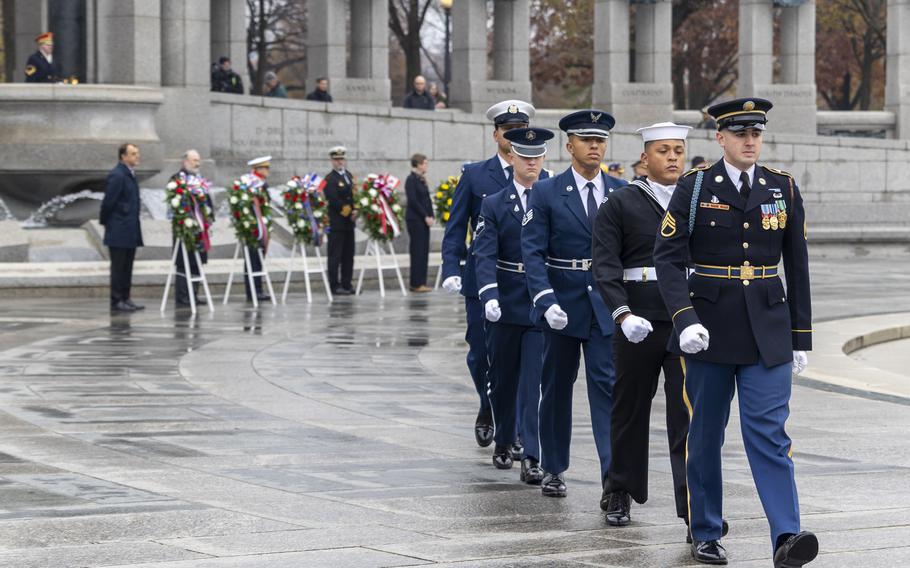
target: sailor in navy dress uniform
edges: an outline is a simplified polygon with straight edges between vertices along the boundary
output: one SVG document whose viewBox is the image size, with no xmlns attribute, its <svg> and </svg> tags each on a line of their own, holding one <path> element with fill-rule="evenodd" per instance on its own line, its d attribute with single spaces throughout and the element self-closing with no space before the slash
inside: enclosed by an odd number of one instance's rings
<svg viewBox="0 0 910 568">
<path fill-rule="evenodd" d="M 612 459 L 604 486 L 601 506 L 610 525 L 623 526 L 630 523 L 631 498 L 642 505 L 648 498 L 648 468 L 651 401 L 657 392 L 659 376 L 663 369 L 667 411 L 666 420 L 676 511 L 680 518 L 686 519 L 688 514 L 685 469 L 685 442 L 688 429 L 688 414 L 682 398 L 683 375 L 678 356 L 666 350 L 672 325 L 658 288 L 653 259 L 653 252 L 657 231 L 678 179 L 685 167 L 685 141 L 690 127 L 666 122 L 639 129 L 645 146 L 640 161 L 647 166 L 647 175 L 614 192 L 601 208 L 595 221 L 592 250 L 594 276 L 601 294 L 618 327 L 613 334 L 614 359 L 616 380 L 613 390 L 612 432 Z"/>
<path fill-rule="evenodd" d="M 542 467 L 546 474 L 541 486 L 544 496 L 564 497 L 566 493 L 564 472 L 568 469 L 572 423 L 572 392 L 580 361 L 580 349 L 584 351 L 587 386 L 594 435 L 601 468 L 601 483 L 607 473 L 610 461 L 610 421 L 614 375 L 612 356 L 613 319 L 596 287 L 591 268 L 592 228 L 597 209 L 612 191 L 625 185 L 624 181 L 608 176 L 600 170 L 610 130 L 616 122 L 612 116 L 602 110 L 584 110 L 571 113 L 560 120 L 559 127 L 568 134 L 567 150 L 572 159 L 572 166 L 562 173 L 534 185 L 528 209 L 523 220 L 522 251 L 532 304 L 531 320 L 544 329 L 544 340 L 539 429 Z"/>
<path fill-rule="evenodd" d="M 660 228 L 654 254 L 658 283 L 675 328 L 669 347 L 683 356 L 685 401 L 691 418 L 687 446 L 687 474 L 693 558 L 703 563 L 726 564 L 726 551 L 720 543 L 722 502 L 721 449 L 734 390 L 738 397 L 743 441 L 756 487 L 770 526 L 775 568 L 801 566 L 816 557 L 819 543 L 812 533 L 801 531 L 791 443 L 786 431 L 792 374 L 801 372 L 807 362 L 806 351 L 811 349 L 811 316 L 809 275 L 803 200 L 791 174 L 756 164 L 771 103 L 759 98 L 731 100 L 708 109 L 717 122 L 717 138 L 725 157 L 713 165 L 688 172 L 679 181 Z M 787 283 L 786 292 L 777 270 L 782 256 Z M 694 272 L 687 280 L 686 263 L 690 256 Z"/>
<path fill-rule="evenodd" d="M 480 447 L 489 446 L 493 440 L 493 421 L 487 392 L 488 364 L 484 333 L 484 307 L 477 294 L 474 260 L 466 243 L 468 234 L 474 232 L 483 199 L 500 191 L 511 179 L 512 168 L 508 161 L 510 142 L 504 138 L 504 132 L 514 128 L 526 128 L 536 112 L 531 104 L 517 100 L 506 100 L 489 107 L 486 115 L 494 124 L 493 137 L 497 144 L 497 154 L 485 161 L 465 165 L 454 195 L 441 247 L 443 279 L 443 288 L 450 293 L 460 293 L 464 296 L 467 325 L 465 338 L 469 348 L 466 361 L 480 400 L 480 407 L 475 423 L 475 439 Z M 462 260 L 464 264 L 463 274 L 461 267 Z"/>
<path fill-rule="evenodd" d="M 494 420 L 494 440 L 493 465 L 500 469 L 510 469 L 513 463 L 510 448 L 516 441 L 516 431 L 520 432 L 524 450 L 520 478 L 525 483 L 540 484 L 544 475 L 539 465 L 538 412 L 543 342 L 542 330 L 530 321 L 531 303 L 522 259 L 521 242 L 522 220 L 526 211 L 532 186 L 539 178 L 547 149 L 546 142 L 554 137 L 554 132 L 540 128 L 523 128 L 507 131 L 504 136 L 511 142 L 510 162 L 513 166 L 513 181 L 499 192 L 484 199 L 475 234 L 474 245 L 478 291 L 485 310 L 487 351 L 489 360 L 489 394 Z"/>
</svg>

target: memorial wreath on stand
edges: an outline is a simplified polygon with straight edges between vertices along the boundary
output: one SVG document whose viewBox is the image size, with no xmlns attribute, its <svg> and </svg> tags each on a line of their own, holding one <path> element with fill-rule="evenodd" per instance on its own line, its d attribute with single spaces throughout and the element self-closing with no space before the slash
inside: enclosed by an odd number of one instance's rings
<svg viewBox="0 0 910 568">
<path fill-rule="evenodd" d="M 238 241 L 248 246 L 257 247 L 263 242 L 267 242 L 272 220 L 272 211 L 269 195 L 263 180 L 253 174 L 247 174 L 234 182 L 228 198 L 231 214 L 231 219 Z"/>
<path fill-rule="evenodd" d="M 399 235 L 403 214 L 402 208 L 398 203 L 395 191 L 401 180 L 389 174 L 369 174 L 354 197 L 354 205 L 359 217 L 363 220 L 363 228 L 370 239 L 376 242 L 389 242 Z"/>
<path fill-rule="evenodd" d="M 460 179 L 460 176 L 449 176 L 446 180 L 442 181 L 437 187 L 433 199 L 438 222 L 445 226 L 449 220 L 450 216 L 450 211 L 456 187 Z"/>
<path fill-rule="evenodd" d="M 402 207 L 398 204 L 395 191 L 401 180 L 389 174 L 369 174 L 354 197 L 354 206 L 363 222 L 363 227 L 369 238 L 364 257 L 372 257 L 375 262 L 381 298 L 385 296 L 385 287 L 382 270 L 394 270 L 403 296 L 408 295 L 392 242 L 399 235 L 403 214 Z M 357 295 L 361 292 L 366 265 L 361 267 L 356 288 Z"/>
<path fill-rule="evenodd" d="M 327 203 L 323 194 L 326 181 L 314 172 L 301 177 L 297 175 L 290 179 L 282 190 L 284 208 L 288 222 L 293 231 L 297 241 L 306 245 L 321 246 L 323 236 L 328 225 L 328 212 Z"/>
<path fill-rule="evenodd" d="M 165 199 L 171 220 L 173 233 L 176 239 L 182 242 L 189 252 L 196 251 L 208 251 L 211 245 L 209 232 L 213 222 L 213 212 L 209 196 L 210 181 L 200 176 L 181 174 L 167 184 L 165 190 Z"/>
</svg>

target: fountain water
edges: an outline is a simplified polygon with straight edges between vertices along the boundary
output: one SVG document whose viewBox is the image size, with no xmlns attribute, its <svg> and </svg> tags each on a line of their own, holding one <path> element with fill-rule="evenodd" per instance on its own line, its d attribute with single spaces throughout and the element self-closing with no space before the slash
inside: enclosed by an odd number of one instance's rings
<svg viewBox="0 0 910 568">
<path fill-rule="evenodd" d="M 0 200 L 0 221 L 9 220 L 14 220 L 15 218 L 10 210 L 1 197 Z"/>
<path fill-rule="evenodd" d="M 23 228 L 38 228 L 47 227 L 51 219 L 57 218 L 62 211 L 67 207 L 78 201 L 85 200 L 92 200 L 101 201 L 104 195 L 103 193 L 86 189 L 78 192 L 55 197 L 44 203 L 25 220 L 21 224 Z"/>
</svg>

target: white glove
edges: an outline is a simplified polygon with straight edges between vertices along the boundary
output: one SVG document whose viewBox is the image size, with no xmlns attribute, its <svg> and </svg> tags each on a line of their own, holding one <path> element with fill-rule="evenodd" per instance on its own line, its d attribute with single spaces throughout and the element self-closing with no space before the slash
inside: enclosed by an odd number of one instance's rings
<svg viewBox="0 0 910 568">
<path fill-rule="evenodd" d="M 462 287 L 461 276 L 452 276 L 445 279 L 442 284 L 443 289 L 447 292 L 453 294 L 459 293 Z"/>
<path fill-rule="evenodd" d="M 651 323 L 646 319 L 633 315 L 628 315 L 622 320 L 621 329 L 628 340 L 632 343 L 640 343 L 653 329 Z"/>
<path fill-rule="evenodd" d="M 679 339 L 681 350 L 686 353 L 693 354 L 703 350 L 707 350 L 709 346 L 709 334 L 707 329 L 700 324 L 692 324 L 683 330 Z"/>
<path fill-rule="evenodd" d="M 793 359 L 792 368 L 794 374 L 799 375 L 806 368 L 808 364 L 808 359 L 806 351 L 793 351 Z"/>
<path fill-rule="evenodd" d="M 502 314 L 499 303 L 497 299 L 490 299 L 485 304 L 485 316 L 488 321 L 492 322 L 496 322 L 500 319 Z"/>
<path fill-rule="evenodd" d="M 555 330 L 562 330 L 568 325 L 568 315 L 562 310 L 558 304 L 552 304 L 546 311 L 544 315 L 545 318 L 550 327 Z"/>
</svg>

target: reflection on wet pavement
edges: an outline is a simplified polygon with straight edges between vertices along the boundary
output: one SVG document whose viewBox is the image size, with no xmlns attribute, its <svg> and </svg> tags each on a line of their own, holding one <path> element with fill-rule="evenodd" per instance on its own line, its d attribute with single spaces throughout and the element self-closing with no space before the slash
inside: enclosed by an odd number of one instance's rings
<svg viewBox="0 0 910 568">
<path fill-rule="evenodd" d="M 192 318 L 188 312 L 109 315 L 103 300 L 0 300 L 0 566 L 131 566 L 180 568 L 194 566 L 399 566 L 429 564 L 468 566 L 691 566 L 680 521 L 674 518 L 661 398 L 657 396 L 652 421 L 651 501 L 633 509 L 634 524 L 626 529 L 607 529 L 598 507 L 600 489 L 583 381 L 579 382 L 568 499 L 551 501 L 518 481 L 518 472 L 492 469 L 489 449 L 476 448 L 471 431 L 477 403 L 464 363 L 464 318 L 461 298 L 436 293 L 404 298 L 369 294 L 324 305 L 292 297 L 287 306 L 254 308 L 237 303 Z M 855 548 L 870 550 L 862 566 L 910 565 L 910 491 L 904 491 L 910 465 L 905 433 L 910 424 L 906 407 L 796 386 L 789 432 L 796 442 L 796 462 L 805 526 L 819 532 L 826 566 L 856 566 Z M 768 565 L 767 531 L 733 414 L 725 448 L 725 514 L 733 527 L 726 544 L 737 566 Z M 857 297 L 866 297 L 863 308 L 838 300 L 841 285 L 816 278 L 816 313 L 823 319 L 907 303 L 910 295 L 900 283 L 858 279 L 880 268 L 873 265 L 857 271 Z M 821 263 L 820 275 L 834 269 Z"/>
</svg>

